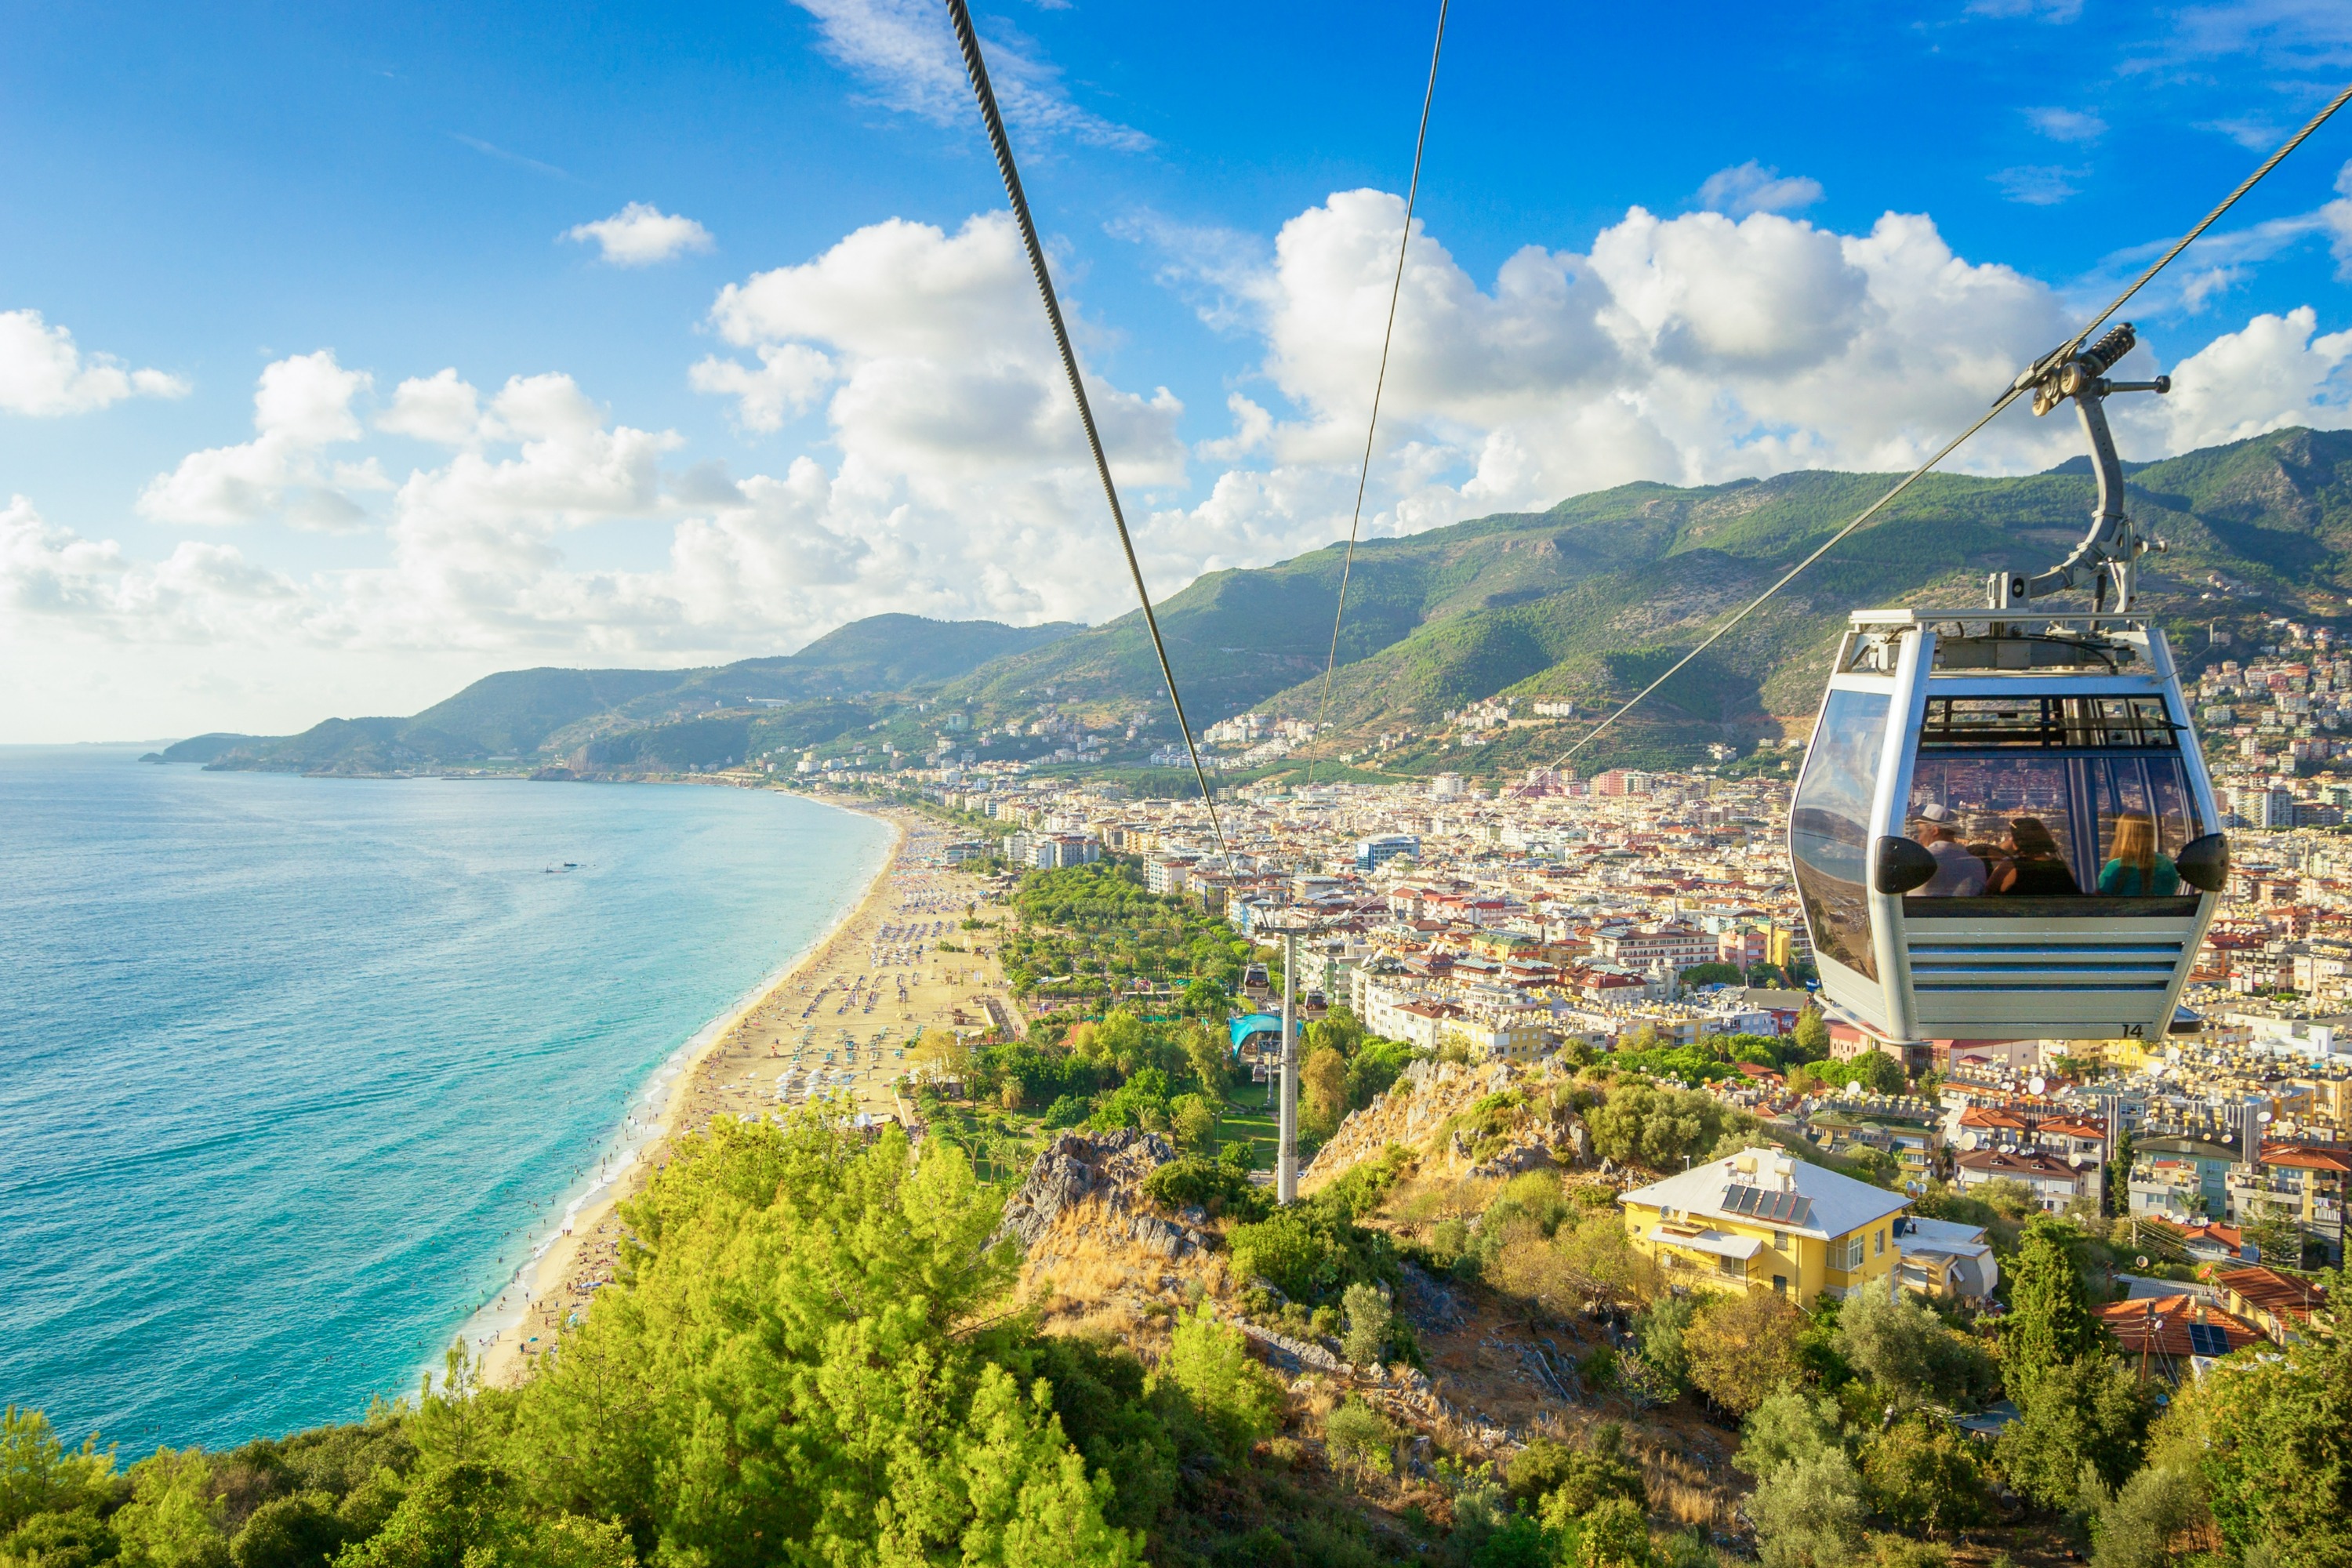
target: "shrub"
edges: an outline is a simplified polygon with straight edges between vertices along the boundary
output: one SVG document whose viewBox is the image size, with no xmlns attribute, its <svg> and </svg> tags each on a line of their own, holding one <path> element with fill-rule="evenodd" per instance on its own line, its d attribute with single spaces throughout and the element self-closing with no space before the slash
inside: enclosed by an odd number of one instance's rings
<svg viewBox="0 0 2352 1568">
<path fill-rule="evenodd" d="M 230 1544 L 230 1558 L 236 1568 L 316 1568 L 336 1553 L 351 1536 L 351 1531 L 336 1512 L 336 1500 L 325 1491 L 305 1491 L 272 1500 L 254 1510 Z"/>
<path fill-rule="evenodd" d="M 1690 1297 L 1668 1297 L 1662 1298 L 1634 1319 L 1634 1332 L 1640 1358 L 1655 1373 L 1668 1396 L 1681 1392 L 1686 1385 L 1689 1365 L 1684 1335 L 1696 1316 L 1696 1305 Z"/>
<path fill-rule="evenodd" d="M 1958 1433 L 1947 1425 L 1914 1415 L 1887 1429 L 1873 1441 L 1864 1456 L 1863 1468 L 1874 1510 L 1901 1531 L 1932 1532 L 1980 1521 L 1985 1513 L 1983 1486 L 1973 1458 Z"/>
<path fill-rule="evenodd" d="M 1840 1568 L 1853 1560 L 1863 1542 L 1864 1503 L 1860 1479 L 1843 1451 L 1832 1449 L 1782 1465 L 1759 1483 L 1747 1503 L 1747 1510 L 1756 1528 L 1764 1568 Z"/>
<path fill-rule="evenodd" d="M 1318 1302 L 1336 1301 L 1349 1284 L 1360 1282 L 1393 1284 L 1397 1275 L 1393 1245 L 1385 1234 L 1358 1226 L 1318 1201 L 1277 1210 L 1261 1222 L 1234 1226 L 1227 1237 L 1234 1271 L 1243 1279 L 1262 1279 L 1294 1300 Z"/>
<path fill-rule="evenodd" d="M 1230 1462 L 1239 1462 L 1257 1439 L 1278 1429 L 1283 1395 L 1271 1378 L 1250 1356 L 1239 1331 L 1216 1321 L 1206 1307 L 1179 1313 L 1169 1349 L 1153 1375 L 1153 1382 L 1182 1391 Z"/>
<path fill-rule="evenodd" d="M 1268 1201 L 1249 1180 L 1246 1171 L 1225 1162 L 1190 1156 L 1164 1163 L 1147 1175 L 1143 1184 L 1147 1197 L 1169 1210 L 1199 1207 L 1213 1215 L 1232 1214 L 1255 1215 L 1265 1213 Z"/>
<path fill-rule="evenodd" d="M 1612 1500 L 1628 1503 L 1638 1512 L 1647 1510 L 1647 1493 L 1641 1473 L 1623 1450 L 1622 1425 L 1609 1421 L 1596 1427 L 1590 1450 L 1563 1449 L 1559 1455 L 1546 1457 L 1553 1478 L 1542 1505 L 1543 1518 L 1555 1528 L 1565 1528 L 1569 1521 L 1594 1513 Z"/>
<path fill-rule="evenodd" d="M 1382 1415 L 1359 1398 L 1351 1397 L 1325 1418 L 1325 1439 L 1334 1468 L 1366 1475 L 1386 1476 L 1392 1473 L 1394 1430 Z"/>
<path fill-rule="evenodd" d="M 1346 1360 L 1360 1368 L 1384 1364 L 1391 1335 L 1391 1313 L 1388 1298 L 1377 1286 L 1360 1282 L 1349 1285 L 1343 1293 L 1342 1308 L 1347 1326 L 1342 1340 L 1342 1352 Z"/>
<path fill-rule="evenodd" d="M 1753 1291 L 1744 1295 L 1709 1302 L 1685 1332 L 1684 1342 L 1689 1359 L 1689 1382 L 1726 1409 L 1743 1415 L 1758 1407 L 1777 1387 L 1799 1376 L 1794 1342 L 1803 1316 L 1774 1292 Z"/>
<path fill-rule="evenodd" d="M 1638 1506 L 1621 1498 L 1602 1502 L 1580 1521 L 1574 1558 L 1575 1568 L 1650 1568 L 1653 1560 L 1645 1517 Z"/>
<path fill-rule="evenodd" d="M 1533 1438 L 1507 1462 L 1503 1475 L 1511 1498 L 1531 1507 L 1551 1493 L 1567 1479 L 1576 1451 L 1556 1440 L 1539 1436 Z"/>
</svg>

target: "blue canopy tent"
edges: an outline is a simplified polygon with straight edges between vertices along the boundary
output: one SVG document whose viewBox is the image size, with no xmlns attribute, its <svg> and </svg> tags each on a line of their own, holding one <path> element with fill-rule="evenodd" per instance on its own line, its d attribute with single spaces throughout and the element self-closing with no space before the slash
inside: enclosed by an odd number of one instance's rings
<svg viewBox="0 0 2352 1568">
<path fill-rule="evenodd" d="M 1278 1047 L 1281 1033 L 1281 1019 L 1277 1015 L 1253 1014 L 1234 1017 L 1230 1023 L 1232 1051 L 1237 1057 L 1244 1046 L 1258 1037 L 1265 1037 L 1266 1045 Z"/>
</svg>

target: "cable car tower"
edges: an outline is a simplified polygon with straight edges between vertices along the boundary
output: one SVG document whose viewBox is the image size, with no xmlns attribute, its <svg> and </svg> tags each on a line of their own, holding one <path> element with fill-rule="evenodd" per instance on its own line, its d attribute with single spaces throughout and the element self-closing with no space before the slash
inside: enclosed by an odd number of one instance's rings
<svg viewBox="0 0 2352 1568">
<path fill-rule="evenodd" d="M 2037 416 L 2072 400 L 2090 444 L 2098 496 L 2088 533 L 2065 560 L 2044 573 L 1994 573 L 1986 607 L 1855 612 L 1843 638 L 1790 811 L 1790 857 L 1827 1002 L 1833 1011 L 1881 1039 L 2159 1037 L 2167 1032 L 2228 872 L 2228 854 L 2205 765 L 2164 632 L 2135 609 L 2139 557 L 2163 547 L 2140 535 L 2126 510 L 2124 478 L 2103 406 L 2112 393 L 2168 391 L 2168 381 L 2113 382 L 2106 374 L 2137 342 L 2127 322 L 2090 346 L 2039 362 L 2011 390 L 2032 392 Z M 2088 610 L 2030 609 L 2034 601 L 2086 589 Z"/>
</svg>

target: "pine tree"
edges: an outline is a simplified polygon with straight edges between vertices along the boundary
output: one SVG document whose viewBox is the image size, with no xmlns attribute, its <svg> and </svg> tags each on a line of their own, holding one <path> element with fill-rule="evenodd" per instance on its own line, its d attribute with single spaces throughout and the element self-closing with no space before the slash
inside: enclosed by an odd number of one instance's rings
<svg viewBox="0 0 2352 1568">
<path fill-rule="evenodd" d="M 2011 1278 L 2011 1308 L 2001 1340 L 2004 1381 L 2012 1398 L 2022 1399 L 2034 1380 L 2062 1363 L 2106 1352 L 2109 1342 L 2103 1326 L 2091 1310 L 2084 1286 L 2072 1255 L 2072 1228 L 2054 1216 L 2038 1215 L 2025 1226 Z"/>
</svg>

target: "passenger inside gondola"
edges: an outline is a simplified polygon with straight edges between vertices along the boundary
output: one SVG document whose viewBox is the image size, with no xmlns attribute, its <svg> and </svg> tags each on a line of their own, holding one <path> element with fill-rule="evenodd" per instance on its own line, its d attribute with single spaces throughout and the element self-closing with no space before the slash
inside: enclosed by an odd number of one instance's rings
<svg viewBox="0 0 2352 1568">
<path fill-rule="evenodd" d="M 1986 863 L 1964 846 L 1951 825 L 1951 813 L 1943 804 L 1932 802 L 1918 810 L 1919 825 L 1913 836 L 1937 860 L 1936 876 L 1916 890 L 1922 897 L 1971 897 L 1985 891 Z"/>
<path fill-rule="evenodd" d="M 1994 868 L 1987 887 L 1993 894 L 2017 896 L 2075 896 L 2082 891 L 2053 834 L 2041 819 L 2021 816 L 2010 822 L 2003 847 L 2004 858 Z"/>
<path fill-rule="evenodd" d="M 2179 875 L 2173 860 L 2158 848 L 2155 824 L 2148 816 L 2132 811 L 2116 818 L 2111 855 L 2100 872 L 2096 889 L 2103 895 L 2129 897 L 2174 895 L 2179 890 Z"/>
</svg>

